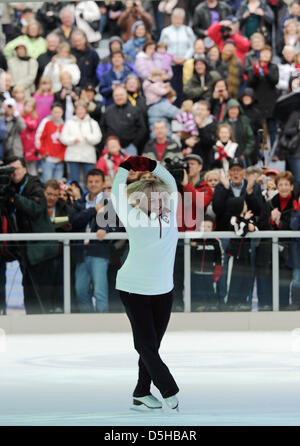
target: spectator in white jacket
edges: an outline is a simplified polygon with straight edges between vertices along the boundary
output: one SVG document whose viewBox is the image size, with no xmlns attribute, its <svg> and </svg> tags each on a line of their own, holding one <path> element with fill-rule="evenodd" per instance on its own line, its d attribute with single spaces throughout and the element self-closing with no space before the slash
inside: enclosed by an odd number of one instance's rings
<svg viewBox="0 0 300 446">
<path fill-rule="evenodd" d="M 69 72 L 72 77 L 72 85 L 74 86 L 79 83 L 81 74 L 78 66 L 76 62 L 76 58 L 71 54 L 71 50 L 70 45 L 66 42 L 62 42 L 58 47 L 57 54 L 52 58 L 51 62 L 47 64 L 44 71 L 43 76 L 49 76 L 52 82 L 53 89 L 54 93 L 60 91 L 62 87 L 60 80 L 60 76 L 62 72 Z"/>
<path fill-rule="evenodd" d="M 24 87 L 26 96 L 29 98 L 35 90 L 35 86 L 34 82 L 36 77 L 38 68 L 38 64 L 36 60 L 28 56 L 27 46 L 26 42 L 22 40 L 18 40 L 15 47 L 15 56 L 8 60 L 8 71 L 10 72 L 12 79 L 12 86 L 16 86 L 16 85 Z"/>
<path fill-rule="evenodd" d="M 160 41 L 164 42 L 168 48 L 168 52 L 173 55 L 173 77 L 171 80 L 171 84 L 177 94 L 177 99 L 175 103 L 176 106 L 180 107 L 183 100 L 183 81 L 182 83 L 183 66 L 184 62 L 192 57 L 194 52 L 194 42 L 196 38 L 191 27 L 184 25 L 185 15 L 185 11 L 180 8 L 175 8 L 171 17 L 171 25 L 163 29 L 161 34 Z"/>
<path fill-rule="evenodd" d="M 99 31 L 101 15 L 100 10 L 95 1 L 81 1 L 76 5 L 75 10 L 75 18 L 76 26 L 85 33 L 87 37 L 87 41 L 91 44 L 96 46 L 101 39 L 101 35 Z"/>
<path fill-rule="evenodd" d="M 90 117 L 88 113 L 88 106 L 84 101 L 80 100 L 75 105 L 75 115 L 65 123 L 60 139 L 67 147 L 65 154 L 65 160 L 67 163 L 69 171 L 69 178 L 78 182 L 80 182 L 80 177 L 82 172 L 84 181 L 85 181 L 87 172 L 95 166 L 97 158 L 95 146 L 101 141 L 102 135 L 100 128 L 97 122 Z"/>
<path fill-rule="evenodd" d="M 296 51 L 294 47 L 287 44 L 283 49 L 282 54 L 282 62 L 278 64 L 279 74 L 279 80 L 276 86 L 283 94 L 288 92 L 290 79 L 293 74 L 298 74 L 295 65 L 295 55 Z"/>
</svg>

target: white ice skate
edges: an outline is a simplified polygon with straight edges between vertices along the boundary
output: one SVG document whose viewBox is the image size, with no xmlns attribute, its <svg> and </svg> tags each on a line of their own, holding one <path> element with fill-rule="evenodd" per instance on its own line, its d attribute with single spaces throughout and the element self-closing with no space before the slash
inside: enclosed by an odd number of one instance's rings
<svg viewBox="0 0 300 446">
<path fill-rule="evenodd" d="M 132 409 L 135 410 L 142 411 L 140 410 L 153 411 L 160 411 L 161 408 L 162 410 L 162 403 L 154 396 L 150 394 L 149 395 L 142 397 L 133 397 L 133 405 Z"/>
<path fill-rule="evenodd" d="M 164 398 L 165 401 L 168 407 L 173 410 L 179 412 L 179 402 L 177 397 L 175 396 L 177 395 L 173 395 L 173 396 L 166 398 Z"/>
</svg>

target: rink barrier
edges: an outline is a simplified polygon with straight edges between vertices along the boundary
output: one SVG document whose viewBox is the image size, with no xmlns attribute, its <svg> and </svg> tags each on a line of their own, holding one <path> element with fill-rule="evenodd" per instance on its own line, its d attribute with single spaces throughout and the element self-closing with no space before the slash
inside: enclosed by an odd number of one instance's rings
<svg viewBox="0 0 300 446">
<path fill-rule="evenodd" d="M 0 234 L 0 241 L 16 242 L 19 241 L 56 241 L 63 242 L 63 261 L 64 283 L 64 314 L 71 314 L 71 251 L 70 242 L 75 241 L 96 240 L 96 233 L 52 233 L 24 234 L 20 233 L 18 234 Z M 190 239 L 220 238 L 218 239 L 241 238 L 232 232 L 218 231 L 205 233 L 199 232 L 188 231 L 186 232 L 179 232 L 179 239 L 184 239 L 184 312 L 187 313 L 191 312 L 191 252 Z M 279 311 L 279 239 L 291 239 L 300 238 L 300 231 L 276 231 L 275 235 L 273 231 L 261 231 L 247 234 L 246 238 L 261 239 L 272 239 L 272 293 L 273 311 Z M 126 232 L 110 233 L 105 236 L 105 240 L 119 240 L 128 238 Z"/>
</svg>

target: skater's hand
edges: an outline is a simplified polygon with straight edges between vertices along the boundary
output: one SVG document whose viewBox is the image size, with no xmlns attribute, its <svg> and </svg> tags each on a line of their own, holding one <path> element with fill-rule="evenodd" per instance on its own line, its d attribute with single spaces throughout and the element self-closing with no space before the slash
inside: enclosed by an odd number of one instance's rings
<svg viewBox="0 0 300 446">
<path fill-rule="evenodd" d="M 105 238 L 106 232 L 105 230 L 101 229 L 100 229 L 96 232 L 96 236 L 99 241 L 101 241 Z"/>
</svg>

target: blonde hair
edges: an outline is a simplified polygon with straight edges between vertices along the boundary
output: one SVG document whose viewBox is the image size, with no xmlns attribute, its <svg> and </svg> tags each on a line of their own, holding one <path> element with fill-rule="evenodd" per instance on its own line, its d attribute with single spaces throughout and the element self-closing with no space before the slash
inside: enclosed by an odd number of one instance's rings
<svg viewBox="0 0 300 446">
<path fill-rule="evenodd" d="M 223 124 L 219 124 L 217 128 L 217 133 L 216 131 L 217 138 L 219 138 L 220 132 L 221 129 L 223 128 L 227 128 L 230 134 L 230 139 L 233 140 L 233 131 L 231 125 L 227 123 L 221 123 Z"/>
<path fill-rule="evenodd" d="M 215 175 L 220 179 L 220 173 L 218 169 L 212 169 L 214 170 L 207 171 L 205 175 L 204 174 L 204 179 L 207 183 L 208 178 L 209 180 L 210 175 L 214 174 Z"/>
<path fill-rule="evenodd" d="M 156 179 L 143 179 L 138 181 L 137 181 L 128 185 L 126 192 L 128 201 L 130 205 L 134 207 L 138 207 L 142 199 L 145 195 L 150 200 L 152 193 L 158 193 L 160 194 L 164 204 L 164 207 L 169 207 L 169 192 L 170 194 L 169 188 L 165 183 L 160 180 Z"/>
<path fill-rule="evenodd" d="M 24 94 L 24 99 L 25 97 L 25 89 L 24 87 L 20 85 L 16 85 L 13 89 L 12 91 L 12 95 L 14 98 L 16 94 L 20 92 L 23 92 Z"/>
<path fill-rule="evenodd" d="M 76 63 L 76 59 L 71 53 L 71 47 L 69 43 L 67 42 L 63 42 L 59 44 L 57 50 L 57 54 L 58 54 L 63 50 L 67 50 L 69 55 L 69 58 L 73 61 L 71 62 Z"/>
<path fill-rule="evenodd" d="M 50 88 L 51 86 L 49 93 L 52 94 L 53 94 L 52 81 L 50 77 L 48 76 L 43 76 L 40 78 L 39 85 L 37 90 L 37 94 L 40 96 L 42 93 L 42 85 L 48 83 L 46 84 L 50 84 Z"/>
<path fill-rule="evenodd" d="M 72 80 L 73 79 L 71 73 L 67 71 L 62 71 L 60 74 L 59 79 L 61 82 L 63 77 L 67 77 Z"/>
<path fill-rule="evenodd" d="M 288 35 L 289 34 L 289 30 L 288 32 L 289 25 L 294 24 L 294 25 L 296 29 L 296 34 L 299 35 L 300 33 L 297 20 L 293 18 L 286 20 L 286 21 L 284 25 L 284 35 Z"/>
<path fill-rule="evenodd" d="M 192 100 L 187 100 L 183 101 L 183 102 L 181 106 L 181 111 L 184 112 L 193 113 L 193 107 L 194 109 L 193 105 L 194 105 Z"/>
<path fill-rule="evenodd" d="M 38 118 L 36 110 L 36 100 L 32 97 L 30 98 L 25 100 L 24 103 L 24 107 L 22 113 L 23 116 L 27 116 L 29 114 L 35 119 L 37 119 Z M 25 108 L 28 103 L 31 103 L 33 106 L 33 110 L 29 113 L 28 114 L 25 110 Z"/>
</svg>

